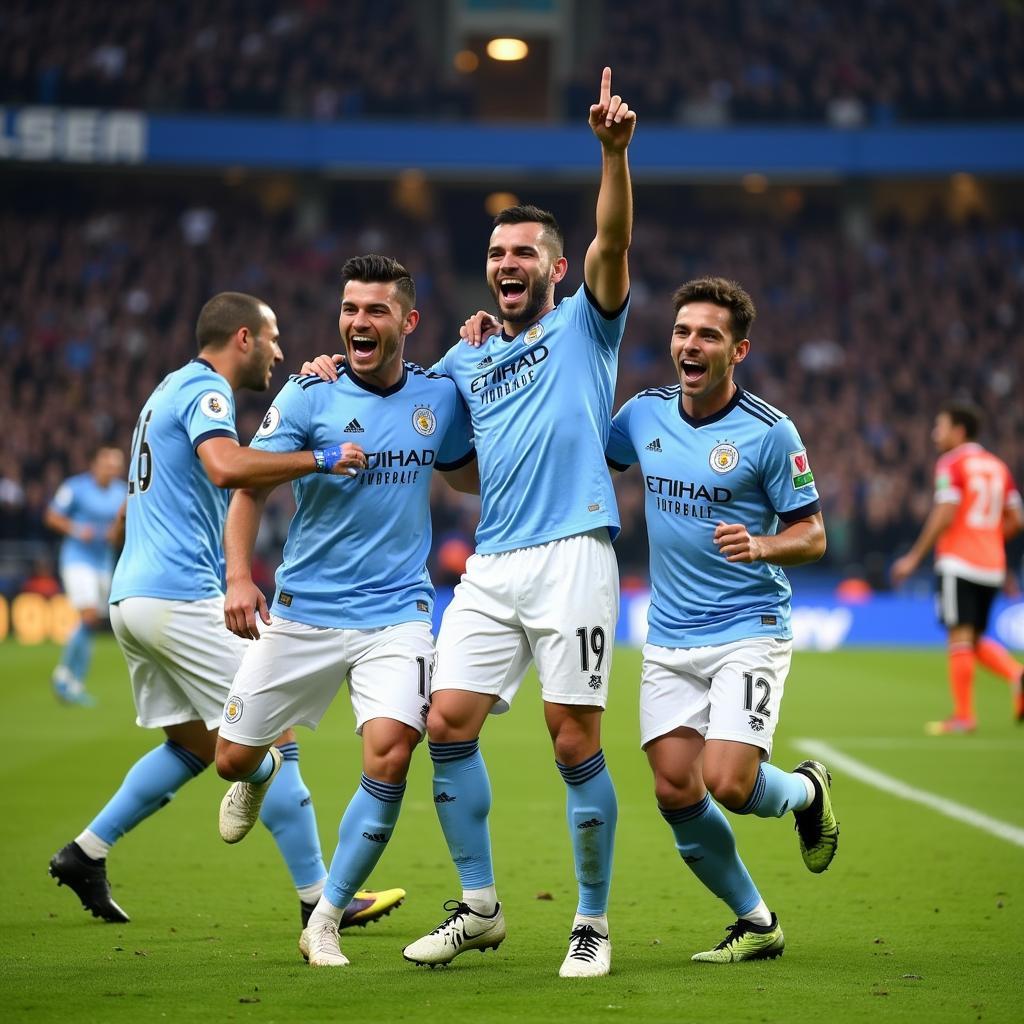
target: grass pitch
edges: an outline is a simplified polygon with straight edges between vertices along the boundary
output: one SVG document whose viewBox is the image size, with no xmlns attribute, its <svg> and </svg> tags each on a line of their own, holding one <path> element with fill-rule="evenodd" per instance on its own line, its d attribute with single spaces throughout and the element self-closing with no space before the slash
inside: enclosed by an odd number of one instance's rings
<svg viewBox="0 0 1024 1024">
<path fill-rule="evenodd" d="M 127 926 L 101 924 L 46 875 L 49 856 L 84 827 L 136 758 L 159 742 L 158 735 L 135 728 L 126 671 L 112 638 L 100 641 L 90 684 L 101 704 L 90 710 L 57 706 L 47 684 L 56 648 L 0 645 L 0 711 L 8 736 L 0 757 L 3 921 L 0 937 L 0 1016 L 7 1021 L 361 1021 L 791 1021 L 796 1020 L 1019 1021 L 1024 915 L 1023 847 L 833 769 L 835 806 L 842 830 L 838 857 L 828 872 L 814 877 L 803 868 L 791 822 L 731 817 L 747 865 L 767 902 L 779 914 L 788 942 L 783 959 L 724 967 L 690 963 L 689 955 L 718 941 L 732 916 L 686 870 L 653 803 L 645 761 L 637 746 L 638 652 L 618 650 L 604 746 L 619 796 L 620 814 L 612 901 L 613 975 L 583 982 L 557 978 L 575 905 L 572 865 L 564 818 L 564 789 L 553 763 L 535 685 L 528 679 L 511 714 L 487 723 L 482 742 L 495 793 L 491 836 L 510 935 L 497 954 L 468 952 L 447 969 L 431 971 L 404 963 L 400 948 L 442 920 L 442 902 L 459 892 L 431 803 L 429 758 L 418 752 L 398 828 L 373 880 L 409 890 L 406 906 L 370 928 L 342 934 L 349 969 L 311 971 L 297 954 L 298 905 L 273 841 L 260 827 L 239 847 L 227 847 L 217 837 L 216 812 L 225 785 L 209 770 L 114 848 L 108 863 L 115 897 L 133 917 Z M 901 782 L 1022 829 L 1024 729 L 1011 723 L 1006 686 L 981 673 L 977 684 L 980 728 L 974 737 L 925 738 L 922 723 L 948 713 L 942 652 L 845 652 L 795 656 L 772 760 L 787 769 L 806 756 L 797 741 L 812 737 Z M 326 857 L 334 850 L 337 822 L 359 778 L 359 752 L 347 701 L 339 700 L 316 735 L 300 730 L 302 769 L 316 802 Z"/>
</svg>

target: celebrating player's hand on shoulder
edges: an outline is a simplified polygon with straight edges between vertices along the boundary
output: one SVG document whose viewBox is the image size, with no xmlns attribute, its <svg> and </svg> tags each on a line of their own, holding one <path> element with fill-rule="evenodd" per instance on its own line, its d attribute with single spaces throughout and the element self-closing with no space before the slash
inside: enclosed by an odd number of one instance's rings
<svg viewBox="0 0 1024 1024">
<path fill-rule="evenodd" d="M 728 562 L 751 563 L 761 560 L 763 555 L 758 537 L 752 536 L 744 525 L 719 523 L 716 527 L 713 539 L 720 552 Z"/>
<path fill-rule="evenodd" d="M 300 375 L 306 376 L 315 375 L 326 381 L 336 381 L 338 377 L 338 367 L 345 361 L 344 353 L 336 353 L 332 355 L 321 354 L 310 361 L 305 361 L 300 368 Z"/>
<path fill-rule="evenodd" d="M 460 337 L 473 348 L 479 347 L 490 337 L 500 332 L 502 327 L 501 320 L 485 310 L 480 310 L 467 318 L 464 324 L 460 329 Z"/>
<path fill-rule="evenodd" d="M 624 151 L 631 141 L 636 123 L 636 114 L 620 96 L 611 94 L 612 71 L 610 67 L 605 67 L 603 71 L 598 102 L 590 107 L 589 122 L 592 130 L 605 149 L 619 152 Z"/>
</svg>

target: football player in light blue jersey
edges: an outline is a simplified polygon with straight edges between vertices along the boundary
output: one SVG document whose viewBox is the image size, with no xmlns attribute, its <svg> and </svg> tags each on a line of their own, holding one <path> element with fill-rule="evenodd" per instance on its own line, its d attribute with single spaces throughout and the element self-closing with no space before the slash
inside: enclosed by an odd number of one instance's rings
<svg viewBox="0 0 1024 1024">
<path fill-rule="evenodd" d="M 479 464 L 482 507 L 476 550 L 442 620 L 428 729 L 437 813 L 462 885 L 462 897 L 446 905 L 451 915 L 433 931 L 404 949 L 405 958 L 422 966 L 446 963 L 468 949 L 496 948 L 505 937 L 504 917 L 495 887 L 488 826 L 491 787 L 477 741 L 488 714 L 506 711 L 532 660 L 537 667 L 557 767 L 567 787 L 567 814 L 580 897 L 561 977 L 607 975 L 611 958 L 607 911 L 617 804 L 599 739 L 618 609 L 618 572 L 611 541 L 620 523 L 604 454 L 629 290 L 627 255 L 631 237 L 632 203 L 627 154 L 636 115 L 611 88 L 611 69 L 604 68 L 598 101 L 590 109 L 590 126 L 601 145 L 602 167 L 596 214 L 596 236 L 585 254 L 583 287 L 556 306 L 553 293 L 567 271 L 562 234 L 553 216 L 532 206 L 511 207 L 496 216 L 486 255 L 486 278 L 499 309 L 502 331 L 479 346 L 457 344 L 436 367 L 453 376 L 470 411 Z M 470 341 L 480 340 L 478 317 Z"/>
<path fill-rule="evenodd" d="M 243 839 L 256 821 L 263 789 L 247 781 L 282 728 L 296 722 L 315 729 L 343 681 L 347 681 L 363 749 L 363 774 L 339 826 L 339 841 L 324 890 L 300 937 L 299 948 L 312 966 L 345 966 L 349 960 L 340 952 L 338 930 L 346 906 L 379 860 L 396 826 L 412 754 L 425 729 L 434 654 L 431 620 L 434 594 L 426 568 L 431 538 L 429 494 L 433 469 L 441 470 L 452 485 L 475 493 L 478 484 L 467 410 L 452 380 L 403 361 L 405 340 L 418 324 L 414 283 L 403 266 L 387 256 L 367 255 L 346 261 L 339 327 L 347 363 L 333 381 L 314 376 L 293 376 L 276 398 L 251 445 L 280 453 L 319 445 L 339 432 L 358 439 L 366 454 L 363 470 L 352 479 L 307 478 L 293 484 L 297 508 L 290 525 L 271 610 L 251 577 L 252 554 L 263 506 L 271 488 L 241 488 L 231 501 L 225 535 L 228 577 L 225 619 L 233 634 L 258 640 L 246 652 L 226 702 L 217 749 L 217 768 L 222 776 L 235 781 L 221 804 L 220 833 L 228 843 Z"/>
<path fill-rule="evenodd" d="M 65 593 L 80 617 L 80 623 L 70 637 L 52 679 L 55 694 L 61 701 L 88 706 L 95 702 L 84 685 L 92 658 L 93 636 L 101 618 L 105 618 L 115 549 L 123 535 L 122 509 L 127 487 L 124 476 L 124 456 L 119 448 L 102 445 L 94 452 L 89 471 L 69 478 L 60 486 L 44 515 L 45 524 L 63 537 L 60 550 L 59 569 Z"/>
<path fill-rule="evenodd" d="M 224 632 L 221 539 L 229 487 L 264 486 L 313 473 L 353 473 L 366 462 L 358 445 L 328 445 L 319 450 L 273 453 L 240 447 L 234 430 L 234 389 L 267 390 L 274 363 L 282 361 L 276 318 L 268 305 L 251 296 L 229 292 L 217 295 L 202 308 L 197 324 L 198 358 L 164 378 L 143 407 L 132 444 L 125 546 L 116 569 L 111 594 L 111 622 L 129 667 L 139 726 L 163 729 L 168 739 L 133 765 L 118 791 L 83 832 L 51 858 L 50 875 L 74 890 L 85 908 L 106 921 L 127 922 L 128 916 L 112 898 L 106 872 L 106 854 L 122 835 L 167 803 L 178 789 L 212 763 L 222 707 L 246 644 Z M 256 781 L 276 778 L 262 816 L 286 859 L 302 901 L 316 903 L 325 880 L 313 809 L 298 770 L 298 748 L 289 729 L 278 740 L 280 747 L 257 772 Z M 384 906 L 375 896 L 352 906 L 349 923 L 359 923 L 387 911 L 404 892 Z"/>
<path fill-rule="evenodd" d="M 790 587 L 781 567 L 813 562 L 824 554 L 826 541 L 818 496 L 804 446 L 790 418 L 734 383 L 734 369 L 748 354 L 755 309 L 748 294 L 732 281 L 706 277 L 683 285 L 674 295 L 675 318 L 670 350 L 680 384 L 647 390 L 629 400 L 614 417 L 607 449 L 609 463 L 619 471 L 638 462 L 643 474 L 650 553 L 651 601 L 641 689 L 641 740 L 653 772 L 658 806 L 673 832 L 680 855 L 704 885 L 729 905 L 738 918 L 719 945 L 691 959 L 719 963 L 780 957 L 785 943 L 776 915 L 768 909 L 738 855 L 731 826 L 711 797 L 735 813 L 778 818 L 792 810 L 804 863 L 814 873 L 825 871 L 835 854 L 839 830 L 832 810 L 829 772 L 817 761 L 803 761 L 789 774 L 768 763 L 791 657 Z"/>
</svg>

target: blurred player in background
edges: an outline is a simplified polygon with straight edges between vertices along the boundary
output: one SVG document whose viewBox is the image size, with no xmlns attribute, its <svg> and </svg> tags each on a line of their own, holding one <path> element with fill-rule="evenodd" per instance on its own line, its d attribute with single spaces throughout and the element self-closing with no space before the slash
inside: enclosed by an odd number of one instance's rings
<svg viewBox="0 0 1024 1024">
<path fill-rule="evenodd" d="M 45 525 L 63 536 L 59 559 L 59 571 L 66 596 L 80 616 L 80 622 L 65 646 L 60 663 L 53 672 L 52 681 L 55 694 L 63 702 L 88 706 L 95 702 L 85 686 L 93 649 L 93 635 L 101 619 L 107 617 L 107 604 L 116 548 L 123 540 L 122 510 L 127 490 L 124 474 L 124 456 L 119 448 L 103 445 L 94 452 L 88 471 L 69 478 L 58 489 L 44 516 Z"/>
<path fill-rule="evenodd" d="M 652 595 L 641 685 L 641 740 L 653 772 L 657 804 L 675 837 L 677 849 L 697 878 L 738 916 L 716 948 L 693 955 L 692 960 L 720 963 L 780 957 L 785 941 L 777 916 L 767 907 L 738 854 L 732 829 L 714 799 L 735 813 L 777 818 L 793 811 L 804 863 L 814 873 L 826 870 L 835 853 L 839 831 L 832 811 L 829 773 L 818 761 L 803 761 L 790 773 L 768 763 L 791 659 L 790 586 L 781 567 L 815 562 L 825 552 L 826 540 L 818 496 L 804 446 L 790 418 L 734 383 L 734 369 L 747 356 L 755 308 L 748 294 L 734 282 L 709 277 L 685 283 L 674 295 L 675 318 L 670 351 L 680 384 L 646 390 L 628 401 L 614 418 L 607 450 L 609 463 L 618 471 L 638 462 L 644 475 Z"/>
<path fill-rule="evenodd" d="M 1011 687 L 1014 717 L 1024 722 L 1023 666 L 998 642 L 985 635 L 992 603 L 1006 579 L 1005 541 L 1016 535 L 1024 524 L 1020 494 L 1005 463 L 976 442 L 981 423 L 981 412 L 967 403 L 950 402 L 938 412 L 931 437 L 940 456 L 935 466 L 934 505 L 912 549 L 892 565 L 891 577 L 897 587 L 913 574 L 934 546 L 938 593 L 937 609 L 948 636 L 949 675 L 953 700 L 953 715 L 945 720 L 926 723 L 926 731 L 935 735 L 972 732 L 976 727 L 973 687 L 975 661 L 1007 680 Z"/>
<path fill-rule="evenodd" d="M 546 721 L 558 768 L 567 787 L 567 813 L 579 887 L 579 901 L 561 976 L 607 975 L 612 957 L 606 913 L 618 806 L 599 738 L 618 610 L 618 572 L 611 541 L 619 526 L 614 490 L 603 458 L 629 291 L 627 255 L 632 230 L 632 198 L 626 151 L 635 129 L 635 113 L 611 89 L 611 69 L 604 68 L 598 102 L 590 107 L 590 125 L 602 149 L 602 172 L 596 212 L 596 235 L 585 256 L 583 287 L 556 307 L 553 292 L 567 271 L 560 228 L 552 215 L 528 205 L 507 209 L 496 217 L 486 256 L 486 279 L 500 310 L 503 331 L 478 348 L 459 343 L 435 367 L 453 376 L 470 410 L 480 469 L 482 508 L 475 552 L 443 618 L 428 726 L 436 811 L 462 884 L 462 897 L 445 905 L 451 916 L 403 951 L 407 960 L 423 965 L 443 964 L 469 949 L 497 948 L 507 933 L 494 881 L 488 822 L 492 794 L 478 739 L 487 715 L 507 710 L 532 660 L 540 676 Z"/>
<path fill-rule="evenodd" d="M 362 745 L 363 777 L 344 814 L 325 889 L 300 938 L 300 949 L 312 966 L 346 966 L 349 960 L 340 952 L 338 928 L 346 906 L 377 864 L 397 824 L 412 755 L 425 730 L 435 649 L 431 627 L 434 592 L 425 566 L 432 542 L 429 497 L 433 469 L 441 470 L 452 485 L 476 494 L 478 483 L 466 407 L 451 379 L 403 361 L 405 340 L 418 324 L 414 283 L 403 265 L 387 257 L 369 254 L 346 262 L 339 325 L 347 362 L 335 381 L 295 375 L 278 394 L 252 444 L 257 449 L 284 453 L 328 442 L 341 429 L 367 450 L 367 468 L 354 479 L 305 479 L 294 484 L 296 511 L 289 526 L 271 619 L 263 594 L 251 579 L 252 553 L 269 487 L 238 489 L 229 508 L 225 535 L 228 587 L 224 617 L 233 634 L 258 641 L 248 646 L 226 703 L 217 746 L 217 769 L 224 779 L 246 780 L 265 757 L 280 729 L 297 722 L 314 729 L 346 680 Z M 253 827 L 259 810 L 260 788 L 237 780 L 222 801 L 219 828 L 223 839 L 236 843 Z"/>
<path fill-rule="evenodd" d="M 127 922 L 129 916 L 112 898 L 106 874 L 106 855 L 122 835 L 169 802 L 177 790 L 212 763 L 221 712 L 246 643 L 224 633 L 222 534 L 230 487 L 271 485 L 316 472 L 348 473 L 366 461 L 358 446 L 328 447 L 322 450 L 275 454 L 239 447 L 235 430 L 234 389 L 267 390 L 274 365 L 282 361 L 275 314 L 266 304 L 247 294 L 229 292 L 216 295 L 202 309 L 196 326 L 199 356 L 164 378 L 143 406 L 132 443 L 125 546 L 115 570 L 111 592 L 111 623 L 128 664 L 139 726 L 164 729 L 167 740 L 134 763 L 119 789 L 85 830 L 51 859 L 50 875 L 74 890 L 87 910 L 109 922 Z M 298 749 L 289 730 L 253 781 L 276 776 L 262 819 L 278 843 L 303 902 L 315 904 L 323 887 L 325 873 L 310 795 L 298 771 Z M 352 906 L 352 924 L 387 911 L 374 896 Z"/>
</svg>

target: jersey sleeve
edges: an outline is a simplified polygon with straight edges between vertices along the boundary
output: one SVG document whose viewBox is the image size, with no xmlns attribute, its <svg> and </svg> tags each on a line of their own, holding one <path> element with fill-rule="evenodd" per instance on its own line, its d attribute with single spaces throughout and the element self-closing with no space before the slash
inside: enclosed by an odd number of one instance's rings
<svg viewBox="0 0 1024 1024">
<path fill-rule="evenodd" d="M 309 399 L 299 380 L 290 379 L 277 395 L 250 443 L 250 447 L 273 452 L 288 452 L 301 451 L 311 447 L 309 443 L 310 414 Z"/>
<path fill-rule="evenodd" d="M 636 402 L 636 397 L 628 401 L 612 419 L 608 441 L 606 445 L 606 461 L 615 469 L 624 470 L 639 460 L 630 435 L 630 421 Z"/>
<path fill-rule="evenodd" d="M 62 515 L 69 518 L 73 514 L 75 503 L 75 491 L 74 487 L 70 481 L 65 481 L 60 486 L 53 497 L 50 503 L 50 508 Z"/>
<path fill-rule="evenodd" d="M 934 476 L 934 504 L 958 504 L 962 501 L 963 489 L 962 474 L 958 463 L 946 457 L 937 459 Z"/>
<path fill-rule="evenodd" d="M 226 382 L 215 384 L 208 379 L 196 379 L 181 388 L 178 407 L 180 417 L 194 451 L 205 441 L 217 437 L 228 437 L 238 440 L 235 425 L 235 408 L 232 394 Z"/>
<path fill-rule="evenodd" d="M 784 416 L 770 428 L 763 441 L 761 451 L 760 477 L 763 488 L 777 517 L 787 523 L 808 517 L 820 511 L 821 507 L 806 449 L 792 421 Z"/>
<path fill-rule="evenodd" d="M 607 312 L 601 310 L 589 289 L 584 283 L 573 295 L 563 301 L 558 308 L 563 309 L 567 318 L 577 329 L 603 346 L 614 351 L 618 349 L 624 332 L 629 300 L 628 296 L 618 310 Z"/>
<path fill-rule="evenodd" d="M 436 468 L 443 471 L 457 469 L 471 461 L 475 456 L 469 413 L 464 401 L 452 382 L 452 411 L 449 424 L 438 450 Z"/>
</svg>

